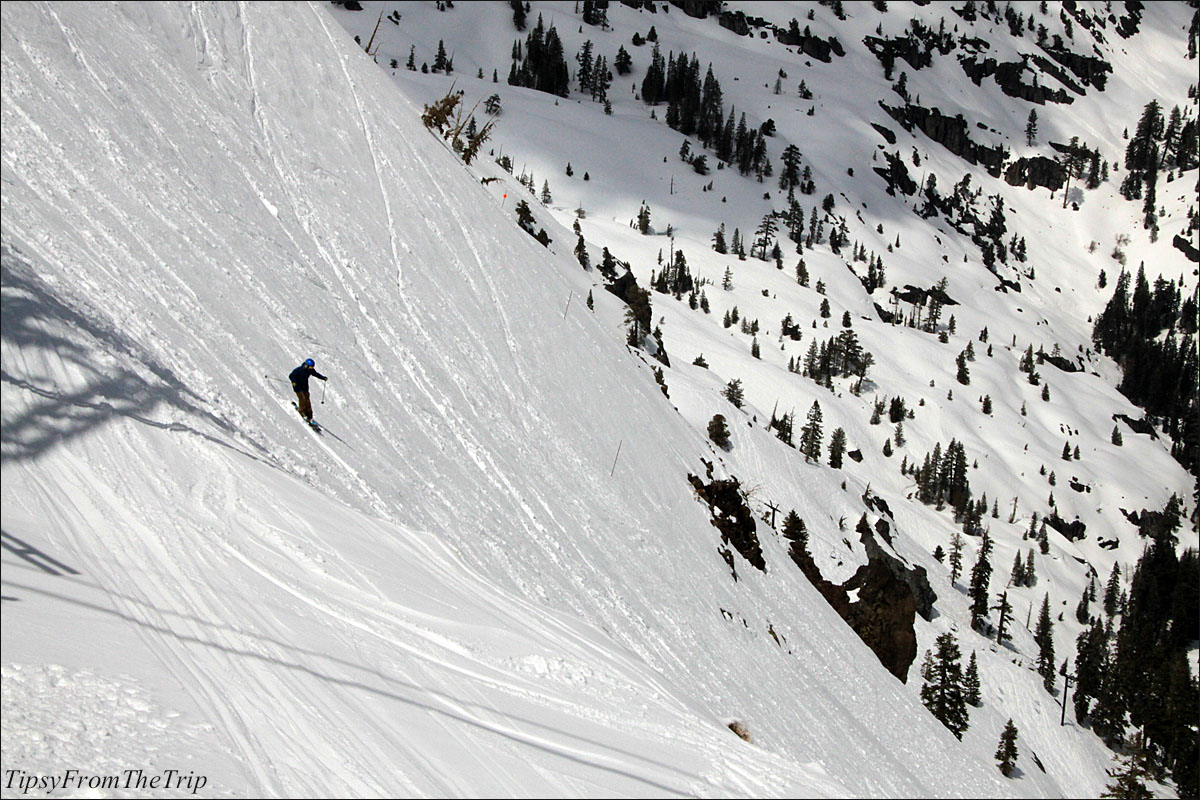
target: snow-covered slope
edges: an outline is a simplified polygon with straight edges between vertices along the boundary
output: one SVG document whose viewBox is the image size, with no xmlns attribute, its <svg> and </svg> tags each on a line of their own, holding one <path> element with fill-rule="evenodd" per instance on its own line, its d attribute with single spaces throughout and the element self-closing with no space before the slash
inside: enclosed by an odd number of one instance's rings
<svg viewBox="0 0 1200 800">
<path fill-rule="evenodd" d="M 903 533 L 896 548 L 930 572 L 941 616 L 917 627 L 923 651 L 942 631 L 955 630 L 966 649 L 980 654 L 986 703 L 973 714 L 966 745 L 989 762 L 1000 727 L 1010 714 L 1043 764 L 1080 794 L 1100 793 L 1108 754 L 1094 738 L 1082 751 L 1060 749 L 1081 731 L 1058 728 L 1058 703 L 1027 673 L 1037 653 L 1027 622 L 1047 595 L 1054 613 L 1057 661 L 1075 656 L 1075 606 L 1092 574 L 1103 580 L 1117 564 L 1127 580 L 1146 542 L 1121 512 L 1160 508 L 1172 493 L 1188 498 L 1195 483 L 1168 454 L 1169 442 L 1131 433 L 1114 415 L 1143 416 L 1115 388 L 1121 373 L 1110 359 L 1094 354 L 1090 331 L 1123 264 L 1182 284 L 1185 296 L 1196 292 L 1196 270 L 1170 242 L 1195 204 L 1195 171 L 1159 186 L 1161 233 L 1156 242 L 1142 226 L 1140 205 L 1118 197 L 1126 139 L 1149 99 L 1195 118 L 1195 62 L 1184 57 L 1192 8 L 1182 3 L 1146 3 L 1135 35 L 1127 39 L 1113 22 L 1138 4 L 1074 4 L 1097 20 L 1092 32 L 1072 23 L 1062 3 L 1012 3 L 1013 8 L 1076 51 L 1113 64 L 1104 89 L 1069 90 L 1070 104 L 1034 104 L 1006 95 L 991 77 L 976 86 L 958 63 L 964 52 L 1009 62 L 1032 57 L 1025 83 L 1067 86 L 1041 67 L 1032 23 L 1020 38 L 983 16 L 969 23 L 948 4 L 845 3 L 846 19 L 837 19 L 831 3 L 738 2 L 725 6 L 785 27 L 792 18 L 821 38 L 836 36 L 848 53 L 825 64 L 754 30 L 745 37 L 661 1 L 656 12 L 610 3 L 606 27 L 585 24 L 578 3 L 533 2 L 526 17 L 555 26 L 569 64 L 587 40 L 612 64 L 619 45 L 632 54 L 633 72 L 612 79 L 612 115 L 576 90 L 567 99 L 506 84 L 514 41 L 524 42 L 505 3 L 365 3 L 362 12 L 335 10 L 338 21 L 367 44 L 379 16 L 375 61 L 417 102 L 431 103 L 453 86 L 464 91 L 468 110 L 494 93 L 502 100 L 489 155 L 508 157 L 533 188 L 553 194 L 537 219 L 579 224 L 595 264 L 603 246 L 627 261 L 645 286 L 672 250 L 682 250 L 713 306 L 710 316 L 654 293 L 654 313 L 673 363 L 663 372 L 673 402 L 698 432 L 716 412 L 733 420 L 733 447 L 722 463 L 755 489 L 754 507 L 795 508 L 810 526 L 814 557 L 830 580 L 844 580 L 863 560 L 861 549 L 836 524 L 843 516 L 852 530 L 864 484 L 888 499 Z M 783 270 L 768 262 L 713 253 L 711 239 L 720 224 L 748 240 L 764 214 L 788 208 L 774 175 L 760 182 L 709 161 L 710 174 L 699 176 L 678 156 L 685 137 L 665 125 L 666 103 L 650 108 L 638 98 L 652 47 L 632 43 L 653 28 L 663 55 L 697 54 L 702 75 L 710 62 L 724 92 L 725 108 L 746 113 L 751 130 L 771 118 L 777 130 L 766 142 L 775 167 L 785 146 L 796 144 L 813 172 L 816 193 L 798 198 L 808 214 L 829 194 L 836 201 L 827 226 L 846 218 L 850 239 L 886 262 L 887 283 L 870 296 L 859 281 L 867 266 L 821 245 L 800 252 L 782 236 Z M 958 529 L 950 515 L 912 501 L 913 480 L 899 471 L 954 437 L 963 443 L 971 464 L 971 490 L 999 508 L 985 520 L 995 545 L 992 597 L 1007 588 L 1018 622 L 1013 645 L 1003 648 L 967 629 L 963 583 L 952 588 L 947 568 L 928 557 Z M 1009 185 L 917 132 L 908 134 L 878 104 L 903 105 L 893 85 L 903 73 L 915 103 L 965 117 L 972 139 L 1023 156 L 1056 157 L 1073 135 L 1100 151 L 1114 173 L 1096 189 L 1072 188 L 1066 207 L 1061 193 Z M 943 195 L 968 175 L 985 219 L 993 196 L 1003 198 L 1008 233 L 1026 239 L 1030 258 L 998 267 L 1021 291 L 1001 292 L 978 247 L 939 216 L 926 220 L 913 212 L 923 198 L 889 195 L 873 168 L 884 166 L 884 153 L 896 153 L 920 186 L 933 174 Z M 840 379 L 835 394 L 786 369 L 787 362 L 840 331 L 843 309 L 875 363 L 862 398 Z M 797 429 L 815 400 L 823 407 L 826 434 L 839 425 L 865 458 L 838 471 L 815 467 L 759 429 L 774 411 L 797 414 Z M 899 58 L 890 81 L 864 42 L 868 36 L 904 37 L 915 21 L 936 32 L 943 19 L 956 40 L 974 40 L 918 71 Z M 893 309 L 887 288 L 932 287 L 943 276 L 956 304 L 942 316 L 947 339 L 881 321 L 873 303 Z M 1086 523 L 1088 536 L 1075 542 L 1051 532 L 1050 553 L 1036 555 L 1037 585 L 1011 586 L 1009 565 L 1034 545 L 1023 534 L 1053 507 L 1064 520 Z M 1042 367 L 1049 400 L 1016 369 L 1028 346 L 1060 351 L 1084 369 L 1074 374 Z M 873 401 L 901 397 L 913 413 L 890 459 L 879 452 L 896 427 L 868 424 Z M 759 320 L 761 358 L 751 357 L 752 337 L 721 325 L 722 315 L 736 307 L 744 320 Z M 432 66 L 440 41 L 454 60 L 453 76 L 405 70 L 405 61 Z M 748 406 L 740 413 L 720 396 L 726 382 L 737 377 L 744 382 Z M 972 341 L 971 385 L 956 382 L 954 358 Z M 654 235 L 642 236 L 631 224 L 643 202 L 651 208 Z M 799 344 L 780 337 L 779 321 L 790 313 L 805 336 Z M 1031 146 L 1023 132 L 1031 108 L 1038 113 L 1039 133 Z M 797 286 L 794 268 L 799 256 L 806 261 L 811 286 Z M 824 282 L 832 317 L 821 318 L 817 281 Z M 975 562 L 979 540 L 968 538 L 965 565 Z M 1197 545 L 1195 527 L 1182 532 L 1181 548 Z M 1110 441 L 1114 424 L 1126 433 L 1120 448 Z M 480 159 L 481 175 L 507 177 Z M 734 277 L 731 291 L 720 289 L 727 267 Z M 554 246 L 566 250 L 576 238 L 566 233 Z M 1026 760 L 1022 784 L 1039 771 Z M 871 123 L 897 135 L 891 145 Z M 1080 453 L 1064 461 L 1064 443 Z M 815 96 L 798 97 L 800 80 Z M 702 353 L 709 369 L 689 364 Z M 503 188 L 524 194 L 511 177 Z"/>
<path fill-rule="evenodd" d="M 319 4 L 47 4 L 3 6 L 3 501 L 4 793 L 38 777 L 76 780 L 56 795 L 98 788 L 126 793 L 152 774 L 210 795 L 434 794 L 1050 796 L 1096 789 L 1104 763 L 1090 736 L 1079 732 L 1039 751 L 1048 770 L 1012 784 L 988 764 L 992 730 L 962 746 L 922 708 L 914 688 L 895 681 L 786 559 L 784 544 L 763 528 L 766 574 L 740 563 L 737 583 L 717 553 L 718 535 L 685 479 L 715 454 L 614 334 L 623 310 L 599 290 L 594 314 L 581 301 L 594 284 L 572 260 L 562 228 L 550 253 L 511 224 L 501 201 L 419 124 L 417 111 Z M 314 398 L 324 434 L 311 433 L 294 415 L 283 375 L 307 355 L 331 378 Z M 796 469 L 789 502 L 858 509 L 859 479 L 844 496 L 829 470 Z M 755 743 L 741 742 L 725 725 L 741 720 Z M 775 457 L 774 441 L 757 430 L 764 458 Z"/>
</svg>

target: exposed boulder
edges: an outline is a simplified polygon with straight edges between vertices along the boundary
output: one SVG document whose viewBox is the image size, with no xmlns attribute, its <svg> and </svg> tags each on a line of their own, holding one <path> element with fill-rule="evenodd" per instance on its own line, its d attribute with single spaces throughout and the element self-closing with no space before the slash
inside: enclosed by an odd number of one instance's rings
<svg viewBox="0 0 1200 800">
<path fill-rule="evenodd" d="M 1179 525 L 1179 518 L 1173 518 L 1163 511 L 1156 511 L 1144 509 L 1138 514 L 1134 514 L 1129 518 L 1138 526 L 1140 535 L 1157 541 L 1161 538 L 1169 538 L 1173 536 Z"/>
<path fill-rule="evenodd" d="M 877 542 L 877 536 L 890 543 L 891 525 L 889 504 L 868 490 L 863 499 L 867 508 L 883 515 L 871 526 L 864 515 L 857 526 L 868 560 L 842 585 L 834 584 L 823 577 L 809 553 L 802 548 L 793 548 L 792 556 L 807 578 L 893 675 L 904 683 L 917 653 L 914 616 L 919 613 L 924 619 L 931 619 L 937 597 L 930 586 L 924 568 L 909 566 Z"/>
<path fill-rule="evenodd" d="M 1127 39 L 1136 34 L 1139 28 L 1141 20 L 1141 14 L 1144 7 L 1142 3 L 1135 0 L 1129 0 L 1125 3 L 1126 13 L 1117 20 L 1117 31 L 1122 37 Z"/>
<path fill-rule="evenodd" d="M 1043 352 L 1037 354 L 1037 364 L 1049 363 L 1064 372 L 1071 373 L 1081 371 L 1081 368 L 1064 357 L 1051 354 L 1046 354 Z"/>
<path fill-rule="evenodd" d="M 827 39 L 823 39 L 812 34 L 807 26 L 800 32 L 793 19 L 793 25 L 786 29 L 777 26 L 772 29 L 777 40 L 786 45 L 798 47 L 804 54 L 824 63 L 831 63 L 833 55 L 840 57 L 845 55 L 844 49 L 836 37 L 831 36 Z"/>
<path fill-rule="evenodd" d="M 1020 157 L 1008 166 L 1004 174 L 1004 180 L 1012 186 L 1024 185 L 1031 189 L 1038 186 L 1046 188 L 1053 192 L 1063 187 L 1066 179 L 1065 169 L 1058 161 L 1042 156 Z"/>
<path fill-rule="evenodd" d="M 1200 250 L 1184 237 L 1180 235 L 1175 235 L 1172 241 L 1174 247 L 1184 253 L 1187 258 L 1193 262 L 1200 263 Z"/>
<path fill-rule="evenodd" d="M 913 37 L 904 37 L 893 39 L 887 39 L 874 36 L 867 36 L 864 40 L 865 46 L 886 66 L 895 64 L 896 59 L 903 60 L 916 70 L 932 65 L 932 48 L 923 47 L 921 41 Z"/>
<path fill-rule="evenodd" d="M 723 3 L 719 0 L 670 0 L 670 4 L 683 10 L 685 14 L 694 18 L 703 19 L 711 15 L 720 13 Z"/>
<path fill-rule="evenodd" d="M 722 542 L 733 547 L 753 566 L 765 573 L 765 562 L 756 532 L 756 525 L 753 513 L 747 503 L 736 478 L 722 479 L 713 479 L 710 466 L 708 483 L 698 476 L 689 474 L 688 479 L 694 488 L 698 498 L 707 504 L 711 517 L 711 524 L 720 531 Z M 730 555 L 725 549 L 722 554 L 734 572 L 735 581 L 737 577 Z"/>
<path fill-rule="evenodd" d="M 884 156 L 888 164 L 887 168 L 874 167 L 874 171 L 884 179 L 887 184 L 887 191 L 889 195 L 895 195 L 898 189 L 902 194 L 910 196 L 916 193 L 918 186 L 909 173 L 904 161 L 898 154 L 885 152 Z"/>
<path fill-rule="evenodd" d="M 1082 96 L 1086 94 L 1086 89 L 1073 80 L 1066 71 L 1049 59 L 1038 54 L 1029 54 L 1028 58 L 1035 66 L 1054 78 L 1074 93 Z"/>
<path fill-rule="evenodd" d="M 1045 517 L 1046 524 L 1061 534 L 1067 539 L 1071 541 L 1081 540 L 1085 538 L 1086 524 L 1080 520 L 1077 519 L 1071 522 L 1067 522 L 1057 515 L 1056 511 Z"/>
<path fill-rule="evenodd" d="M 1136 433 L 1150 435 L 1152 439 L 1158 439 L 1158 435 L 1152 423 L 1146 418 L 1135 420 L 1124 414 L 1116 413 L 1112 415 L 1114 421 L 1124 422 L 1130 429 Z"/>
<path fill-rule="evenodd" d="M 895 575 L 882 558 L 872 558 L 843 585 L 834 584 L 822 577 L 808 552 L 802 552 L 796 557 L 803 573 L 831 606 L 874 653 L 886 669 L 903 682 L 907 681 L 908 671 L 917 654 L 915 628 L 916 600 L 909 586 Z"/>
<path fill-rule="evenodd" d="M 881 103 L 882 107 L 907 130 L 919 129 L 930 138 L 970 163 L 980 165 L 995 177 L 999 177 L 1008 153 L 1001 147 L 990 147 L 971 141 L 967 120 L 960 114 L 953 117 L 943 115 L 937 107 L 931 109 L 909 104 L 902 107 L 891 107 Z"/>
<path fill-rule="evenodd" d="M 944 306 L 955 306 L 960 304 L 944 291 L 935 286 L 928 289 L 917 287 L 907 283 L 901 291 L 893 288 L 892 294 L 900 301 L 923 307 L 928 300 L 932 299 Z"/>
<path fill-rule="evenodd" d="M 718 23 L 723 27 L 739 35 L 744 36 L 750 34 L 750 26 L 743 11 L 723 11 L 719 16 Z"/>
<path fill-rule="evenodd" d="M 965 73 L 979 87 L 984 77 L 992 76 L 1006 95 L 1038 104 L 1049 102 L 1070 104 L 1075 100 L 1063 89 L 1051 89 L 1046 86 L 1025 83 L 1021 78 L 1026 68 L 1025 61 L 1007 62 L 998 62 L 992 58 L 977 60 L 970 56 L 963 55 L 958 58 Z"/>
<path fill-rule="evenodd" d="M 897 140 L 895 133 L 883 126 L 871 122 L 871 126 L 885 139 L 889 145 L 894 145 Z"/>
<path fill-rule="evenodd" d="M 1109 63 L 1098 57 L 1078 54 L 1065 48 L 1043 45 L 1040 48 L 1053 59 L 1064 66 L 1080 80 L 1085 86 L 1094 86 L 1099 90 L 1104 91 L 1108 75 L 1113 69 Z"/>
</svg>

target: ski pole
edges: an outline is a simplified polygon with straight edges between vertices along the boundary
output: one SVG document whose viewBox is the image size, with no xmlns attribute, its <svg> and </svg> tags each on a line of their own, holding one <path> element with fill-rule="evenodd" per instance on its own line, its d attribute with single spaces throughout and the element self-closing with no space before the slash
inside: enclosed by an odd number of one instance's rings
<svg viewBox="0 0 1200 800">
<path fill-rule="evenodd" d="M 264 375 L 264 378 L 266 378 L 270 380 L 282 383 L 286 383 L 288 382 L 281 379 L 273 377 L 269 375 Z"/>
<path fill-rule="evenodd" d="M 324 401 L 325 389 L 327 385 L 327 380 L 322 382 L 322 396 L 320 402 L 322 404 L 324 404 Z"/>
</svg>

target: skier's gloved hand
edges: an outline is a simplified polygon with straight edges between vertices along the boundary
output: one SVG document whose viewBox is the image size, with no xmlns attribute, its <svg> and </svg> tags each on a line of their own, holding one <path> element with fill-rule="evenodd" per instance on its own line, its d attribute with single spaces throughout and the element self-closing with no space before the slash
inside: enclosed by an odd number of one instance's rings
<svg viewBox="0 0 1200 800">
<path fill-rule="evenodd" d="M 321 377 L 320 379 L 323 381 L 327 381 L 329 379 L 326 377 Z"/>
</svg>

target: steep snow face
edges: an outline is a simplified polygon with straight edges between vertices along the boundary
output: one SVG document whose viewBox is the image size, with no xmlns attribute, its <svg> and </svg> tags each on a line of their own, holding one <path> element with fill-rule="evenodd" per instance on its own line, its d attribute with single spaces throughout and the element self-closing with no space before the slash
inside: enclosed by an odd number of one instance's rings
<svg viewBox="0 0 1200 800">
<path fill-rule="evenodd" d="M 511 224 L 502 206 L 418 121 L 418 113 L 318 4 L 51 4 L 3 6 L 3 399 L 4 767 L 37 778 L 72 768 L 101 778 L 139 769 L 206 775 L 205 794 L 645 795 L 649 794 L 993 796 L 1014 790 L 975 748 L 965 749 L 886 671 L 787 562 L 783 543 L 764 530 L 765 575 L 736 557 L 737 583 L 717 553 L 718 536 L 685 480 L 717 455 L 659 391 L 648 368 L 612 335 L 623 311 L 570 259 L 568 231 L 548 223 L 556 243 L 548 252 Z M 330 380 L 313 388 L 321 435 L 296 420 L 284 375 L 307 355 Z M 839 480 L 813 467 L 796 475 L 815 507 L 838 508 Z M 1061 795 L 1063 774 L 1032 775 L 1016 792 Z M 757 744 L 743 744 L 724 725 L 738 718 Z"/>
<path fill-rule="evenodd" d="M 1047 595 L 1053 610 L 1057 662 L 1073 657 L 1079 626 L 1073 611 L 1092 574 L 1102 582 L 1116 564 L 1127 580 L 1146 542 L 1121 511 L 1160 507 L 1172 493 L 1190 497 L 1194 482 L 1169 455 L 1167 441 L 1128 433 L 1120 448 L 1109 441 L 1115 414 L 1142 416 L 1115 388 L 1121 373 L 1112 360 L 1092 352 L 1091 322 L 1109 299 L 1120 266 L 1181 281 L 1185 295 L 1196 290 L 1196 269 L 1171 243 L 1195 201 L 1195 172 L 1158 184 L 1161 233 L 1156 242 L 1143 227 L 1141 207 L 1118 196 L 1124 151 L 1144 104 L 1153 99 L 1194 119 L 1195 62 L 1186 59 L 1187 4 L 1147 3 L 1136 35 L 1126 39 L 1113 24 L 1122 4 L 1075 4 L 1098 23 L 1088 31 L 1058 3 L 1012 3 L 1036 27 L 1018 36 L 982 15 L 969 23 L 948 4 L 844 3 L 845 20 L 828 3 L 742 2 L 726 6 L 786 27 L 791 19 L 821 38 L 837 37 L 847 53 L 825 64 L 754 30 L 746 37 L 660 1 L 651 9 L 610 3 L 607 27 L 585 24 L 577 2 L 534 2 L 521 33 L 505 3 L 364 3 L 362 12 L 334 9 L 337 20 L 365 44 L 372 38 L 376 61 L 416 103 L 432 103 L 454 85 L 483 122 L 483 102 L 494 94 L 503 102 L 488 155 L 505 156 L 546 205 L 529 198 L 540 225 L 579 223 L 594 264 L 604 246 L 629 263 L 644 286 L 673 252 L 683 252 L 712 305 L 708 316 L 664 295 L 653 294 L 655 325 L 660 325 L 673 364 L 663 372 L 672 402 L 699 432 L 717 412 L 729 418 L 733 444 L 721 463 L 755 489 L 752 505 L 795 508 L 809 525 L 814 559 L 830 580 L 845 580 L 864 560 L 852 531 L 865 484 L 890 503 L 900 528 L 896 550 L 929 570 L 940 616 L 917 627 L 922 651 L 947 629 L 979 656 L 986 702 L 974 711 L 963 746 L 988 765 L 1008 715 L 1021 731 L 1022 771 L 1012 790 L 1028 792 L 1044 768 L 1074 794 L 1103 792 L 1110 753 L 1084 729 L 1059 726 L 1059 705 L 1029 672 L 1037 656 L 1028 621 Z M 994 541 L 992 597 L 1006 589 L 1017 616 L 1014 642 L 1004 648 L 968 629 L 963 583 L 951 586 L 948 568 L 928 555 L 961 528 L 950 515 L 911 500 L 915 485 L 899 464 L 914 465 L 953 437 L 965 444 L 973 493 L 998 509 L 984 520 Z M 678 156 L 685 137 L 665 125 L 666 103 L 650 108 L 639 96 L 653 44 L 633 44 L 653 27 L 663 56 L 695 53 L 703 76 L 710 62 L 724 92 L 724 107 L 745 115 L 751 131 L 770 118 L 777 133 L 765 140 L 776 174 L 759 181 L 707 156 L 710 173 L 700 176 Z M 1086 192 L 1074 181 L 1069 196 L 1007 184 L 916 131 L 908 133 L 878 104 L 903 105 L 895 86 L 903 75 L 914 103 L 966 118 L 971 139 L 1022 156 L 1058 157 L 1055 147 L 1078 136 L 1113 166 L 1109 180 Z M 799 251 L 782 235 L 783 263 L 715 254 L 710 245 L 718 225 L 748 241 L 766 214 L 789 207 L 777 180 L 781 152 L 798 146 L 817 186 L 814 195 L 796 195 L 806 214 L 814 214 L 828 194 L 834 210 L 818 214 L 830 231 L 845 218 L 850 242 L 835 254 L 826 243 Z M 576 88 L 565 99 L 506 84 L 514 41 L 522 42 L 539 17 L 558 32 L 569 67 L 587 41 L 612 64 L 619 46 L 632 55 L 632 73 L 612 78 L 611 114 Z M 1002 292 L 976 245 L 941 215 L 926 219 L 914 213 L 923 198 L 890 195 L 874 169 L 898 156 L 917 184 L 934 177 L 943 196 L 966 176 L 985 220 L 995 195 L 1004 201 L 1006 238 L 1023 237 L 1029 261 L 1010 259 L 997 270 L 1022 290 Z M 836 379 L 834 393 L 786 369 L 811 346 L 840 333 L 843 310 L 875 362 L 862 397 L 849 393 L 850 380 Z M 761 429 L 773 413 L 797 415 L 797 429 L 814 401 L 824 410 L 825 438 L 839 425 L 864 458 L 837 471 L 812 465 Z M 943 313 L 944 344 L 937 335 L 881 322 L 873 303 L 891 309 L 890 287 L 931 286 L 944 277 L 957 304 Z M 957 49 L 918 70 L 899 58 L 890 79 L 863 42 L 867 36 L 905 37 L 915 21 L 936 32 L 944 18 Z M 1093 53 L 1114 65 L 1104 90 L 1075 92 L 1037 64 L 1036 25 L 1077 53 Z M 1006 95 L 991 77 L 976 86 L 958 61 L 965 54 L 1007 62 L 1031 58 L 1024 81 L 1066 90 L 1073 103 L 1037 105 Z M 1036 585 L 1012 586 L 1009 565 L 1037 549 L 1023 534 L 1053 508 L 1062 518 L 1087 523 L 1087 538 L 1073 542 L 1051 531 L 1049 553 L 1036 552 Z M 1083 368 L 1076 373 L 1040 367 L 1049 400 L 1016 367 L 1029 345 L 1062 354 Z M 867 265 L 849 254 L 859 243 L 887 264 L 885 285 L 869 295 L 859 280 Z M 903 445 L 893 424 L 869 425 L 873 400 L 906 399 Z M 732 310 L 759 324 L 760 359 L 750 356 L 753 336 L 719 323 Z M 526 189 L 481 157 L 478 174 L 502 179 L 488 190 L 524 196 Z M 976 353 L 967 387 L 957 382 L 955 358 L 970 342 Z M 731 378 L 743 381 L 747 406 L 735 410 L 720 394 Z M 454 74 L 425 73 L 440 45 L 454 58 Z M 778 324 L 787 313 L 801 326 L 800 343 L 781 336 Z M 652 212 L 651 236 L 641 235 L 632 222 L 644 203 Z M 1023 134 L 1030 109 L 1038 114 L 1039 133 L 1030 145 Z M 968 536 L 963 563 L 971 569 L 980 541 Z M 804 258 L 810 286 L 798 286 L 794 268 Z M 1195 528 L 1181 532 L 1182 547 L 1197 545 Z M 828 320 L 817 310 L 825 298 L 833 309 Z M 1063 460 L 1064 443 L 1081 453 Z M 891 130 L 892 144 L 871 123 Z M 689 363 L 702 353 L 708 369 Z M 734 286 L 720 288 L 727 268 Z M 880 452 L 891 437 L 893 456 Z M 799 97 L 801 80 L 813 96 Z"/>
</svg>

